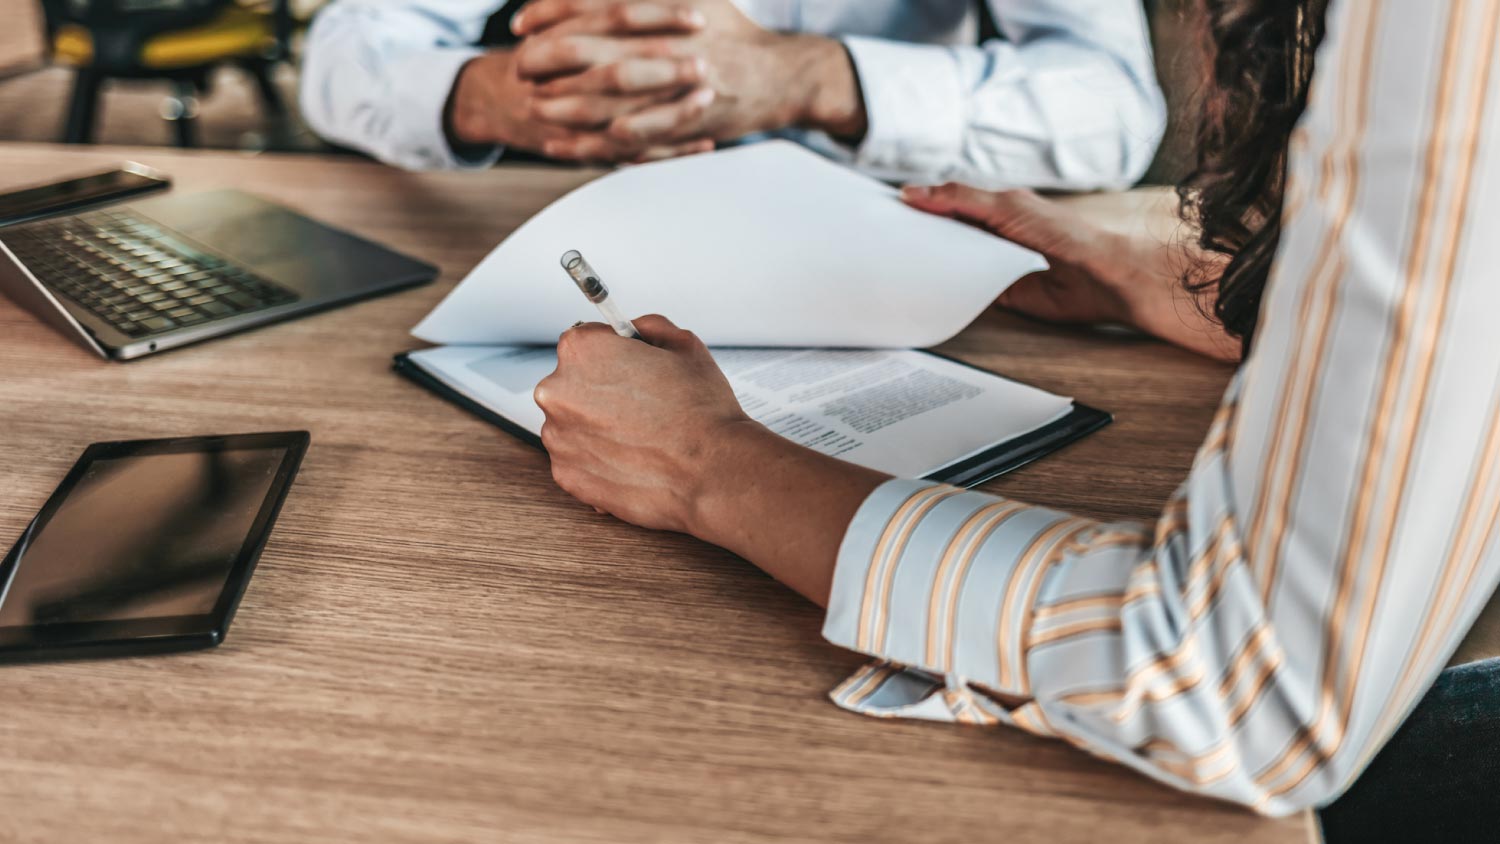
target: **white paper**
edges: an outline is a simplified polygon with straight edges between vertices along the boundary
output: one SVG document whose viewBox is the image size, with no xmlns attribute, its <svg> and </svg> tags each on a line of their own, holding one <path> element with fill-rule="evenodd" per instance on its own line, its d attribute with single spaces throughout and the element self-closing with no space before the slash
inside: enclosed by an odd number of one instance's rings
<svg viewBox="0 0 1500 844">
<path fill-rule="evenodd" d="M 914 351 L 844 350 L 717 349 L 712 352 L 730 381 L 744 410 L 775 432 L 797 443 L 854 463 L 902 477 L 923 477 L 1060 418 L 1071 410 L 1072 400 L 929 354 Z M 447 346 L 411 353 L 412 360 L 450 387 L 537 435 L 545 418 L 531 396 L 536 384 L 557 366 L 553 347 Z"/>
<path fill-rule="evenodd" d="M 627 314 L 662 313 L 713 345 L 908 348 L 936 345 L 957 334 L 1017 278 L 1047 266 L 1040 255 L 964 224 L 906 207 L 894 189 L 786 141 L 771 141 L 714 153 L 621 169 L 577 189 L 530 219 L 484 259 L 412 332 L 421 339 L 440 344 L 551 344 L 571 323 L 600 317 L 559 266 L 559 257 L 569 249 L 581 250 L 609 286 L 613 298 Z"/>
</svg>

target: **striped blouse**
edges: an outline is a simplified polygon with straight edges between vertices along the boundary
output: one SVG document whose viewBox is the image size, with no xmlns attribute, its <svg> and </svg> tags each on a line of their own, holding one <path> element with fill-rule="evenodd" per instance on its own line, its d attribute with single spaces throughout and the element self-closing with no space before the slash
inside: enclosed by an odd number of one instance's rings
<svg viewBox="0 0 1500 844">
<path fill-rule="evenodd" d="M 1062 740 L 1176 786 L 1279 815 L 1330 801 L 1351 783 L 1428 687 L 1500 581 L 1494 526 L 1500 519 L 1500 100 L 1500 0 L 1335 0 L 1306 115 L 1293 135 L 1284 235 L 1266 294 L 1256 346 L 1234 378 L 1189 475 L 1153 525 L 1097 522 L 993 496 L 910 480 L 889 481 L 863 502 L 841 545 L 824 633 L 831 642 L 878 658 L 831 693 L 836 703 L 859 712 L 986 725 L 1005 723 Z"/>
</svg>

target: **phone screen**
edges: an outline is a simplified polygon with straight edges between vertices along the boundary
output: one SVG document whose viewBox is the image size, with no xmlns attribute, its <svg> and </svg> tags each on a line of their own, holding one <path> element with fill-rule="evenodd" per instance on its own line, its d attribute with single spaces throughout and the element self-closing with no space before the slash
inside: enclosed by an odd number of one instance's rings
<svg viewBox="0 0 1500 844">
<path fill-rule="evenodd" d="M 75 210 L 105 202 L 164 188 L 170 184 L 167 180 L 129 169 L 120 169 L 112 171 L 26 189 L 0 195 L 0 226 L 16 223 L 56 213 Z"/>
</svg>

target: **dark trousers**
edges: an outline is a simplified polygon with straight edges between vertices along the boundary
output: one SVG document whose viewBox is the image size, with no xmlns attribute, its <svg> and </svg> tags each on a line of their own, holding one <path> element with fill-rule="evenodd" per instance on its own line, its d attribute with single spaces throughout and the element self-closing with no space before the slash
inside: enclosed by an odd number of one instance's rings
<svg viewBox="0 0 1500 844">
<path fill-rule="evenodd" d="M 1424 698 L 1346 794 L 1319 812 L 1322 828 L 1327 844 L 1352 844 L 1356 842 L 1500 842 L 1500 657 L 1453 667 L 1444 671 Z"/>
</svg>

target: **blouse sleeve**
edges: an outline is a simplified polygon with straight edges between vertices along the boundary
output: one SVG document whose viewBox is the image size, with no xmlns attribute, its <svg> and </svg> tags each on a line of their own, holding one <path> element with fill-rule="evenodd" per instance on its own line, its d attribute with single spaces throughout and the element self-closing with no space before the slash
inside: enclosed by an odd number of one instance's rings
<svg viewBox="0 0 1500 844">
<path fill-rule="evenodd" d="M 1356 777 L 1434 679 L 1500 580 L 1500 556 L 1493 546 L 1500 509 L 1500 350 L 1494 323 L 1500 304 L 1500 118 L 1496 73 L 1500 2 L 1339 1 L 1333 4 L 1307 113 L 1293 136 L 1286 220 L 1254 348 L 1231 385 L 1188 476 L 1153 525 L 1100 523 L 1004 499 L 922 482 L 892 480 L 865 501 L 843 538 L 825 630 L 828 640 L 878 659 L 832 693 L 838 704 L 869 714 L 1015 726 L 1064 740 L 1176 786 L 1281 815 L 1332 800 Z"/>
</svg>

